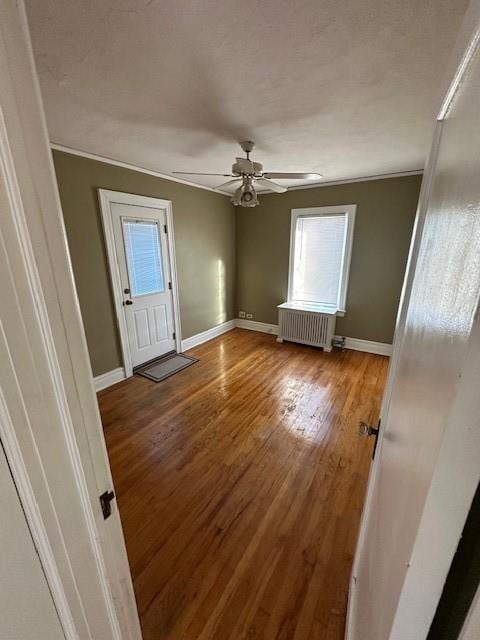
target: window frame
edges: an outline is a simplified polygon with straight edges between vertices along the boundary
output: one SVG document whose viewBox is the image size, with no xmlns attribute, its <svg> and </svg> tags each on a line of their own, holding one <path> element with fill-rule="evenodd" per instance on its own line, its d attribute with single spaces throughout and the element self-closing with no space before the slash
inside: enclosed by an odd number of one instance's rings
<svg viewBox="0 0 480 640">
<path fill-rule="evenodd" d="M 291 303 L 295 302 L 293 295 L 293 279 L 295 259 L 295 242 L 297 223 L 298 218 L 330 216 L 335 215 L 345 215 L 347 223 L 343 257 L 339 291 L 337 306 L 337 315 L 343 315 L 346 311 L 346 299 L 347 295 L 352 251 L 355 220 L 357 205 L 352 204 L 348 205 L 342 205 L 291 209 L 290 246 L 288 280 L 288 297 L 287 302 Z"/>
</svg>

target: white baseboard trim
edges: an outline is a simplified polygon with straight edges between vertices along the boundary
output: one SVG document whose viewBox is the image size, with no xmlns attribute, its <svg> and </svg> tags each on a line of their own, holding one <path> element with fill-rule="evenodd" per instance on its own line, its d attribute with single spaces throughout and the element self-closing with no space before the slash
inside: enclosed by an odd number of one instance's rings
<svg viewBox="0 0 480 640">
<path fill-rule="evenodd" d="M 96 391 L 98 392 L 123 380 L 126 378 L 124 367 L 120 367 L 105 373 L 98 376 L 94 377 L 94 386 Z"/>
<path fill-rule="evenodd" d="M 236 324 L 236 320 L 231 320 L 217 326 L 195 335 L 182 341 L 181 344 L 182 352 L 190 349 L 235 328 Z M 98 376 L 94 377 L 94 385 L 96 392 L 100 391 L 126 379 L 124 367 L 120 367 L 105 373 Z"/>
<path fill-rule="evenodd" d="M 379 355 L 388 356 L 392 355 L 393 346 L 387 343 L 383 343 L 348 337 L 345 337 L 345 347 L 349 349 L 366 352 Z M 341 339 L 341 336 L 335 336 L 335 339 Z"/>
<path fill-rule="evenodd" d="M 345 347 L 348 349 L 362 351 L 380 355 L 391 356 L 392 352 L 392 345 L 387 343 L 382 343 L 360 339 L 345 337 Z M 236 319 L 236 326 L 240 328 L 278 335 L 278 325 L 265 323 L 250 320 L 240 319 Z M 335 336 L 335 339 L 340 339 L 340 336 Z"/>
<path fill-rule="evenodd" d="M 274 335 L 278 335 L 278 325 L 259 322 L 251 320 L 241 319 L 236 319 L 236 326 L 239 328 L 251 330 L 260 332 L 269 333 Z"/>
<path fill-rule="evenodd" d="M 211 328 L 205 331 L 182 340 L 181 346 L 183 352 L 208 341 L 225 333 L 235 328 L 237 322 L 233 319 Z"/>
</svg>

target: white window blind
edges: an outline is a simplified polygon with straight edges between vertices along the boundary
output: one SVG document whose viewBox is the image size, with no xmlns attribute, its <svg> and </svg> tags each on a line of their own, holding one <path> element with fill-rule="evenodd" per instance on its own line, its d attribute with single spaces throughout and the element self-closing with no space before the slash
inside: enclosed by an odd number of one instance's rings
<svg viewBox="0 0 480 640">
<path fill-rule="evenodd" d="M 339 306 L 339 299 L 345 255 L 347 224 L 347 214 L 336 214 L 326 215 L 298 217 L 296 221 L 293 273 L 293 300 L 300 302 L 312 302 L 328 305 Z"/>
<path fill-rule="evenodd" d="M 158 226 L 155 222 L 123 220 L 123 230 L 130 287 L 132 296 L 137 296 L 155 293 L 160 293 L 165 291 Z"/>
</svg>

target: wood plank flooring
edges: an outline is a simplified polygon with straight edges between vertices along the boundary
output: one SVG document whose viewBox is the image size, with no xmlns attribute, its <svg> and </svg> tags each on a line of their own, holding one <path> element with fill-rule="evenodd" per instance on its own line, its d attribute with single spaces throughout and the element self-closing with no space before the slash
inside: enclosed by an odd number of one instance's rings
<svg viewBox="0 0 480 640">
<path fill-rule="evenodd" d="M 343 640 L 347 589 L 373 443 L 357 436 L 358 422 L 377 420 L 389 359 L 355 351 L 325 353 L 312 347 L 276 342 L 272 335 L 237 329 L 190 351 L 201 361 L 159 384 L 137 376 L 98 395 L 101 412 L 145 640 L 278 640 Z"/>
</svg>

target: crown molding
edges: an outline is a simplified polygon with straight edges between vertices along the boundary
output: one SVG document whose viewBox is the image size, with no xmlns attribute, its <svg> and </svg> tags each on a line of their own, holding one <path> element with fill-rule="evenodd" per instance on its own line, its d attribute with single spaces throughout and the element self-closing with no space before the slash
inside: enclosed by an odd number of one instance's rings
<svg viewBox="0 0 480 640">
<path fill-rule="evenodd" d="M 51 149 L 57 150 L 63 152 L 101 162 L 139 172 L 166 180 L 205 190 L 230 197 L 232 196 L 228 192 L 195 183 L 184 179 L 178 178 L 142 167 L 96 154 L 59 144 L 54 142 L 50 142 Z"/>
<path fill-rule="evenodd" d="M 106 157 L 56 143 L 51 141 L 50 146 L 52 149 L 120 167 L 139 172 L 166 180 L 205 190 L 229 197 L 233 196 L 229 192 L 199 184 L 180 178 L 154 171 L 147 168 Z M 338 180 L 317 182 L 287 188 L 287 192 L 292 191 L 360 182 L 417 175 L 423 174 L 423 169 L 416 170 L 390 173 Z M 271 190 L 256 191 L 259 196 L 273 194 L 277 193 Z"/>
<path fill-rule="evenodd" d="M 398 172 L 382 174 L 346 179 L 316 182 L 307 184 L 290 187 L 287 188 L 287 192 L 308 189 L 345 184 L 368 181 L 379 180 L 384 179 L 405 177 L 423 174 L 423 169 L 417 169 L 415 170 Z M 276 192 L 270 190 L 265 190 L 257 191 L 258 196 L 273 194 Z"/>
</svg>

